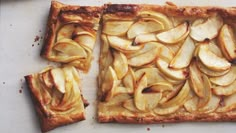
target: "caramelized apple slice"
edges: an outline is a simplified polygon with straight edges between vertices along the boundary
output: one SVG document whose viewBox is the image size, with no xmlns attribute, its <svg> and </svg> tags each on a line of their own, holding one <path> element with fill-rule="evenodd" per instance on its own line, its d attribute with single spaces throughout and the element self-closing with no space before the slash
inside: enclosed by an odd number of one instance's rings
<svg viewBox="0 0 236 133">
<path fill-rule="evenodd" d="M 223 103 L 224 101 L 224 106 L 221 106 L 217 108 L 216 112 L 228 112 L 235 109 L 236 107 L 236 101 L 235 103 L 236 99 L 236 93 L 233 94 L 227 97 L 224 97 Z"/>
<path fill-rule="evenodd" d="M 195 51 L 195 47 L 194 43 L 191 38 L 187 37 L 187 38 L 180 49 L 179 50 L 175 56 L 171 61 L 169 65 L 171 68 L 175 68 L 178 69 L 187 67 L 189 65 L 193 55 L 194 49 Z"/>
<path fill-rule="evenodd" d="M 53 82 L 56 89 L 60 92 L 64 94 L 65 92 L 65 76 L 63 71 L 61 70 L 63 69 L 57 68 L 53 69 L 51 69 L 50 72 L 52 79 Z"/>
<path fill-rule="evenodd" d="M 220 57 L 223 57 L 222 53 L 220 49 L 217 45 L 215 41 L 210 41 L 208 45 L 209 50 L 211 51 L 215 54 Z"/>
<path fill-rule="evenodd" d="M 126 33 L 130 27 L 133 23 L 133 21 L 108 21 L 104 23 L 103 27 L 102 32 L 108 35 L 113 35 L 118 36 L 126 34 Z"/>
<path fill-rule="evenodd" d="M 230 85 L 236 78 L 236 67 L 234 66 L 232 66 L 229 72 L 226 74 L 222 76 L 218 77 L 214 77 L 210 78 L 210 81 L 213 83 L 217 85 L 224 86 Z"/>
<path fill-rule="evenodd" d="M 189 23 L 187 22 L 185 22 L 181 24 L 176 27 L 171 29 L 157 34 L 156 36 L 158 40 L 164 43 L 170 44 L 177 43 L 181 41 L 187 37 L 189 33 Z"/>
<path fill-rule="evenodd" d="M 221 29 L 220 33 L 218 37 L 218 39 L 219 45 L 224 55 L 227 59 L 227 60 L 231 61 L 236 60 L 236 40 L 235 36 L 236 37 L 233 31 L 232 27 L 226 24 L 221 28 Z"/>
<path fill-rule="evenodd" d="M 210 40 L 216 37 L 219 31 L 223 24 L 223 21 L 221 17 L 219 16 L 213 16 L 209 18 L 204 22 L 204 23 L 196 25 L 197 26 L 191 26 L 190 36 L 195 40 L 198 41 L 203 41 L 207 39 L 211 39 Z"/>
<path fill-rule="evenodd" d="M 49 72 L 44 72 L 43 74 L 42 72 L 42 76 L 45 86 L 46 84 L 46 87 L 50 88 L 54 87 L 53 86 L 52 78 Z"/>
<path fill-rule="evenodd" d="M 173 27 L 171 22 L 167 16 L 163 14 L 158 12 L 148 11 L 143 11 L 138 14 L 138 15 L 143 18 L 153 18 L 160 22 L 164 25 L 164 29 L 169 29 Z"/>
<path fill-rule="evenodd" d="M 149 86 L 148 88 L 149 88 L 154 91 L 156 92 L 160 92 L 171 91 L 174 89 L 172 84 L 171 84 L 168 82 L 163 81 L 161 82 L 156 82 L 156 83 Z"/>
<path fill-rule="evenodd" d="M 83 35 L 79 35 L 74 38 L 75 41 L 82 46 L 86 48 L 90 48 L 88 49 L 93 50 L 95 44 L 96 38 L 93 36 L 86 34 L 81 34 Z"/>
<path fill-rule="evenodd" d="M 190 83 L 192 88 L 196 94 L 198 96 L 203 98 L 204 96 L 204 90 L 205 88 L 203 84 L 203 78 L 201 73 L 198 69 L 196 63 L 196 61 L 193 61 L 191 64 L 189 69 L 190 73 Z"/>
<path fill-rule="evenodd" d="M 146 65 L 151 63 L 155 60 L 157 56 L 158 48 L 155 48 L 151 50 L 146 52 L 146 53 L 141 54 L 134 57 L 128 59 L 128 64 L 131 66 L 137 67 Z"/>
<path fill-rule="evenodd" d="M 236 80 L 234 80 L 233 83 L 229 84 L 231 85 L 225 86 L 218 86 L 213 88 L 213 92 L 217 95 L 221 96 L 222 95 L 227 95 L 225 96 L 231 95 L 236 92 Z"/>
<path fill-rule="evenodd" d="M 219 71 L 214 71 L 209 69 L 205 66 L 199 61 L 197 61 L 197 65 L 200 71 L 205 74 L 209 76 L 214 77 L 222 76 L 228 73 L 230 69 L 226 69 L 228 70 L 217 72 Z"/>
<path fill-rule="evenodd" d="M 208 113 L 214 112 L 218 107 L 220 102 L 220 98 L 214 95 L 212 95 L 211 98 L 207 104 L 203 107 L 198 109 L 199 112 Z"/>
<path fill-rule="evenodd" d="M 75 29 L 75 24 L 71 23 L 72 24 L 67 24 L 63 26 L 58 30 L 57 35 L 56 41 L 60 41 L 62 39 L 66 39 L 64 38 L 70 39 L 72 36 L 72 34 Z"/>
<path fill-rule="evenodd" d="M 55 50 L 66 56 L 77 56 L 79 58 L 84 58 L 88 55 L 87 54 L 83 48 L 74 41 L 70 39 L 62 39 L 58 42 L 57 42 L 53 48 Z"/>
<path fill-rule="evenodd" d="M 184 104 L 184 108 L 189 112 L 191 113 L 195 113 L 196 112 L 198 108 L 197 109 L 198 102 L 198 98 L 199 97 L 195 96 L 185 102 Z"/>
<path fill-rule="evenodd" d="M 113 53 L 114 59 L 113 63 L 114 69 L 116 72 L 118 79 L 122 79 L 126 74 L 128 71 L 128 62 L 125 55 L 123 53 L 114 51 Z"/>
<path fill-rule="evenodd" d="M 138 44 L 150 42 L 156 42 L 157 41 L 156 34 L 154 33 L 150 33 L 146 34 L 141 34 L 136 36 L 134 41 L 136 45 L 137 44 Z"/>
<path fill-rule="evenodd" d="M 107 36 L 108 41 L 111 47 L 112 47 L 124 53 L 131 53 L 139 50 L 144 46 L 140 45 L 134 46 L 131 44 L 134 43 L 130 40 L 128 40 L 115 36 Z"/>
<path fill-rule="evenodd" d="M 141 34 L 150 33 L 158 31 L 165 29 L 164 28 L 163 24 L 158 21 L 148 20 L 147 19 L 145 20 L 142 19 L 132 25 L 129 29 L 127 33 L 127 37 L 130 39 L 132 39 L 136 37 L 136 36 Z"/>
<path fill-rule="evenodd" d="M 231 65 L 226 59 L 219 57 L 212 52 L 204 45 L 203 45 L 201 46 L 200 47 L 198 52 L 198 56 L 202 63 L 208 68 L 214 71 L 223 71 L 228 69 L 232 66 Z"/>
<path fill-rule="evenodd" d="M 168 108 L 166 107 L 170 107 L 176 105 L 180 105 L 184 102 L 182 101 L 185 101 L 189 94 L 190 88 L 188 80 L 187 82 L 186 80 L 185 84 L 178 94 L 176 96 L 170 100 L 166 102 L 161 104 L 161 107 Z"/>
<path fill-rule="evenodd" d="M 203 89 L 204 93 L 203 91 L 203 97 L 199 98 L 198 107 L 198 108 L 202 108 L 203 107 L 207 104 L 208 104 L 208 103 L 210 100 L 212 96 L 211 88 L 211 84 L 207 76 L 205 75 L 203 75 L 203 79 L 204 91 Z"/>
<path fill-rule="evenodd" d="M 115 84 L 114 85 L 114 81 L 117 81 L 118 79 L 114 69 L 110 66 L 109 66 L 105 74 L 104 79 L 102 86 L 102 90 L 104 93 L 112 89 Z"/>
<path fill-rule="evenodd" d="M 164 108 L 162 108 L 158 107 L 154 109 L 154 112 L 159 115 L 167 115 L 177 112 L 175 111 L 179 111 L 177 110 L 182 106 L 178 105 L 175 105 L 170 107 Z"/>
<path fill-rule="evenodd" d="M 123 80 L 122 80 L 125 87 L 128 88 L 130 93 L 133 93 L 134 92 L 134 88 L 136 84 L 136 80 L 135 75 L 132 69 L 132 68 L 129 67 L 128 70 L 127 74 L 124 76 Z"/>
<path fill-rule="evenodd" d="M 133 99 L 129 99 L 123 102 L 123 107 L 132 112 L 139 112 L 141 111 L 136 108 L 136 107 Z"/>
<path fill-rule="evenodd" d="M 135 75 L 136 79 L 140 79 L 143 74 L 145 73 L 146 75 L 147 81 L 147 85 L 149 86 L 158 82 L 162 82 L 166 80 L 164 79 L 163 78 L 160 74 L 160 71 L 156 68 L 152 67 L 148 67 L 146 68 L 142 68 L 136 71 L 135 70 Z"/>
<path fill-rule="evenodd" d="M 187 74 L 187 70 L 185 69 L 179 69 L 177 70 L 169 68 L 169 66 L 167 62 L 161 59 L 157 59 L 157 63 L 156 63 L 158 68 L 159 68 L 161 72 L 170 78 L 178 80 L 185 80 L 188 75 Z"/>
</svg>

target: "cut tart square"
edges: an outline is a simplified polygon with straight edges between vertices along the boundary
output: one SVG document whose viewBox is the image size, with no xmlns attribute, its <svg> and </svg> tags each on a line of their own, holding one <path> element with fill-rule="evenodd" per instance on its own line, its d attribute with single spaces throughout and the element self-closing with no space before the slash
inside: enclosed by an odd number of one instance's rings
<svg viewBox="0 0 236 133">
<path fill-rule="evenodd" d="M 106 4 L 102 18 L 102 31 L 101 35 L 102 43 L 100 54 L 99 66 L 98 115 L 98 122 L 143 123 L 159 123 L 170 122 L 193 121 L 236 121 L 236 67 L 235 63 L 236 59 L 236 8 L 204 7 L 179 7 L 169 2 L 166 6 L 152 5 L 114 4 Z"/>
<path fill-rule="evenodd" d="M 80 78 L 78 73 L 74 66 L 67 66 L 66 67 L 58 68 L 49 67 L 45 69 L 38 73 L 26 76 L 25 77 L 31 96 L 33 100 L 36 111 L 39 118 L 42 132 L 48 131 L 60 126 L 80 121 L 85 119 L 85 111 L 84 107 L 88 105 L 87 101 L 83 97 L 80 87 Z"/>
<path fill-rule="evenodd" d="M 50 12 L 48 19 L 44 45 L 41 52 L 41 56 L 51 61 L 72 65 L 81 70 L 85 72 L 89 70 L 93 56 L 92 57 L 94 47 L 101 14 L 102 8 L 100 7 L 67 5 L 60 3 L 56 1 L 52 1 Z"/>
</svg>

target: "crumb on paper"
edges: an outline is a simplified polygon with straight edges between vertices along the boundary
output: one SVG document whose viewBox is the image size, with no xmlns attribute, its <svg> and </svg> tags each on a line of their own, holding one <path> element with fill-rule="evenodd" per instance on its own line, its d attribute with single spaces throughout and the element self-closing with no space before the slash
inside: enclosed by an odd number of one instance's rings
<svg viewBox="0 0 236 133">
<path fill-rule="evenodd" d="M 162 128 L 166 127 L 164 126 L 166 125 L 162 124 Z"/>
<path fill-rule="evenodd" d="M 21 90 L 20 88 L 19 93 L 22 93 L 22 89 Z"/>
<path fill-rule="evenodd" d="M 150 128 L 148 126 L 147 131 L 150 131 Z"/>
<path fill-rule="evenodd" d="M 34 44 L 32 44 L 32 47 L 34 47 Z"/>
<path fill-rule="evenodd" d="M 5 82 L 2 83 L 5 84 Z"/>
<path fill-rule="evenodd" d="M 35 42 L 39 41 L 40 37 L 37 35 L 36 34 L 34 41 Z"/>
</svg>

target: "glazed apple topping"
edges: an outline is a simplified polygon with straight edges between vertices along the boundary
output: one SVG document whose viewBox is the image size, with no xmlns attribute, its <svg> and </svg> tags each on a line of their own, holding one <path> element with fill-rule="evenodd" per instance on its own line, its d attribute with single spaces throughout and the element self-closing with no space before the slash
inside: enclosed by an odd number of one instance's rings
<svg viewBox="0 0 236 133">
<path fill-rule="evenodd" d="M 107 19 L 103 22 L 102 37 L 103 44 L 100 55 L 100 73 L 101 81 L 99 84 L 102 94 L 101 99 L 102 104 L 110 105 L 113 103 L 125 110 L 137 113 L 144 113 L 151 112 L 157 115 L 170 115 L 183 110 L 190 113 L 201 113 L 205 114 L 215 112 L 224 112 L 236 109 L 235 95 L 236 93 L 236 67 L 234 63 L 235 59 L 236 39 L 235 32 L 230 24 L 224 24 L 224 20 L 219 16 L 215 14 L 207 18 L 194 18 L 194 20 L 182 20 L 176 23 L 174 17 L 170 17 L 162 13 L 150 11 L 143 11 L 138 13 L 138 17 L 130 20 L 111 20 Z M 223 95 L 225 104 L 221 105 Z M 126 97 L 122 99 L 116 97 Z"/>
</svg>

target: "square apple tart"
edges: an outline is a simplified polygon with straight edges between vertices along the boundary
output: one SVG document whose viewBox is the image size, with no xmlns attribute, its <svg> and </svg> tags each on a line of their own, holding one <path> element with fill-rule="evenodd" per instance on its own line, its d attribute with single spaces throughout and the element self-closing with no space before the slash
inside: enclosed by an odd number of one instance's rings
<svg viewBox="0 0 236 133">
<path fill-rule="evenodd" d="M 44 46 L 41 52 L 41 56 L 51 61 L 72 65 L 81 70 L 88 73 L 91 64 L 91 60 L 94 59 L 92 55 L 96 39 L 96 33 L 98 29 L 102 8 L 100 7 L 67 5 L 60 3 L 56 1 L 52 1 L 50 12 L 48 20 L 45 38 Z"/>
<path fill-rule="evenodd" d="M 98 115 L 98 122 L 104 122 L 137 123 L 159 123 L 170 122 L 193 121 L 236 121 L 236 33 L 236 8 L 206 7 L 178 7 L 171 3 L 164 6 L 153 5 L 109 4 L 105 5 L 102 21 L 102 31 L 101 36 L 102 44 L 100 54 L 99 66 Z"/>
<path fill-rule="evenodd" d="M 80 78 L 76 69 L 72 66 L 65 66 L 67 67 L 57 68 L 49 67 L 36 74 L 25 76 L 26 81 L 38 115 L 40 120 L 41 127 L 42 133 L 53 129 L 59 126 L 72 123 L 86 119 L 85 118 L 85 112 L 84 108 L 88 105 L 87 101 L 84 99 L 80 89 Z"/>
</svg>

